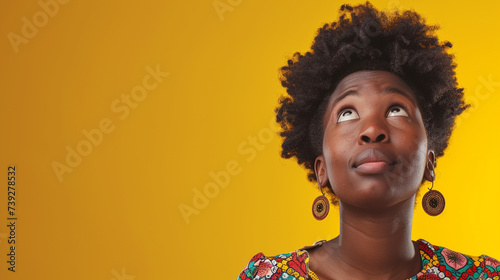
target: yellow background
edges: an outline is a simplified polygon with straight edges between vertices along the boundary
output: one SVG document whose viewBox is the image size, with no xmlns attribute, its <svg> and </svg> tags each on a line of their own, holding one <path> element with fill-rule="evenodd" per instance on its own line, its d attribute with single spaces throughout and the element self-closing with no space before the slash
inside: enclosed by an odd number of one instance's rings
<svg viewBox="0 0 500 280">
<path fill-rule="evenodd" d="M 275 131 L 273 109 L 283 91 L 278 80 L 278 70 L 295 51 L 307 52 L 319 26 L 336 19 L 340 1 L 308 1 L 220 0 L 232 8 L 219 15 L 212 1 L 68 1 L 44 21 L 38 1 L 1 0 L 0 5 L 0 107 L 1 127 L 0 164 L 3 178 L 0 194 L 0 279 L 235 279 L 252 256 L 260 250 L 269 255 L 292 251 L 317 240 L 333 238 L 338 234 L 338 211 L 334 210 L 325 221 L 317 222 L 311 215 L 311 203 L 318 194 L 316 187 L 306 180 L 306 172 L 293 161 L 280 159 L 280 139 L 269 131 Z M 500 131 L 499 127 L 500 87 L 499 53 L 500 1 L 384 1 L 372 1 L 377 8 L 413 8 L 433 23 L 440 24 L 439 36 L 454 43 L 459 83 L 466 89 L 467 99 L 475 106 L 461 118 L 444 157 L 439 160 L 435 188 L 443 192 L 447 200 L 446 211 L 439 217 L 428 217 L 418 205 L 415 212 L 413 236 L 472 255 L 485 254 L 500 258 L 500 225 L 499 214 L 500 180 Z M 17 165 L 17 214 L 16 273 L 7 271 L 7 167 L 10 163 Z M 103 120 L 110 122 L 114 130 L 104 134 L 72 170 L 63 174 L 60 182 L 53 168 L 54 161 L 65 165 L 68 149 L 75 149 L 87 139 L 82 130 L 95 131 Z M 170 73 L 127 114 L 111 108 L 112 104 L 124 106 L 120 96 L 130 96 L 149 74 L 147 67 Z M 13 47 L 8 34 L 22 35 L 23 17 L 32 22 L 35 14 L 40 26 L 22 43 Z M 193 206 L 197 191 L 212 191 L 206 201 L 198 200 L 199 212 L 184 219 L 179 207 Z M 219 174 L 228 168 L 233 172 L 224 188 L 214 189 L 212 173 Z M 487 88 L 484 80 L 495 82 Z"/>
</svg>

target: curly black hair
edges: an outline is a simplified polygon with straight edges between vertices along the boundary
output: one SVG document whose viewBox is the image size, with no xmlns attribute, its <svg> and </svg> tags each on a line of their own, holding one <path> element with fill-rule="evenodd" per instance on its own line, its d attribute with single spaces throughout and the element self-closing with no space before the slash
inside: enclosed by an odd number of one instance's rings
<svg viewBox="0 0 500 280">
<path fill-rule="evenodd" d="M 446 51 L 453 46 L 448 42 L 440 42 L 435 34 L 438 26 L 426 24 L 424 19 L 414 11 L 396 11 L 389 13 L 379 11 L 368 2 L 357 6 L 341 5 L 339 19 L 320 28 L 310 50 L 304 54 L 296 52 L 286 65 L 281 68 L 281 85 L 286 88 L 288 96 L 282 96 L 276 109 L 276 120 L 283 130 L 279 133 L 283 138 L 281 157 L 286 158 L 296 157 L 297 161 L 308 170 L 308 179 L 312 182 L 317 180 L 314 170 L 314 164 L 316 157 L 322 154 L 323 127 L 322 120 L 326 110 L 329 98 L 342 78 L 357 71 L 366 70 L 381 70 L 394 73 L 407 83 L 415 93 L 428 137 L 428 147 L 434 150 L 436 157 L 442 156 L 447 146 L 456 117 L 468 107 L 463 98 L 463 88 L 459 88 L 456 81 L 454 56 Z M 329 193 L 335 205 L 338 201 L 329 186 Z"/>
</svg>

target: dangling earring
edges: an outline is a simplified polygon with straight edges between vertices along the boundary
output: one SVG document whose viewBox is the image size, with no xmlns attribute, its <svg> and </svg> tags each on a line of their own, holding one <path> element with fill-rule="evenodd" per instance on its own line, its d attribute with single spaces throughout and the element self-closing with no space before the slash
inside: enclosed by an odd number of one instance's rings
<svg viewBox="0 0 500 280">
<path fill-rule="evenodd" d="M 439 191 L 433 190 L 433 186 L 435 178 L 434 168 L 434 164 L 430 162 L 428 162 L 432 164 L 432 184 L 430 189 L 428 189 L 428 192 L 423 196 L 422 201 L 422 205 L 424 210 L 428 215 L 432 216 L 436 216 L 442 213 L 444 209 L 445 205 L 445 201 L 444 197 Z"/>
<path fill-rule="evenodd" d="M 318 220 L 322 220 L 328 215 L 330 206 L 328 200 L 324 194 L 323 190 L 321 186 L 319 186 L 320 189 L 322 193 L 322 195 L 318 196 L 314 201 L 312 207 L 312 211 L 314 218 Z"/>
</svg>

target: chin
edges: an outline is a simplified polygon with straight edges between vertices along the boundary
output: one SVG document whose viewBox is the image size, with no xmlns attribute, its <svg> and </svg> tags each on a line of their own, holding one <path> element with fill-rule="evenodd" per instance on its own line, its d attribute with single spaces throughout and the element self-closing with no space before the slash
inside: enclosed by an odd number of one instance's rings
<svg viewBox="0 0 500 280">
<path fill-rule="evenodd" d="M 392 187 L 385 184 L 377 184 L 373 183 L 361 188 L 357 188 L 353 190 L 348 197 L 344 197 L 344 203 L 354 206 L 361 209 L 372 210 L 380 210 L 390 208 L 396 205 L 409 201 L 414 204 L 416 189 L 414 193 L 407 189 L 404 193 L 399 190 L 403 189 L 399 187 Z M 343 199 L 339 195 L 339 200 L 342 204 Z"/>
</svg>

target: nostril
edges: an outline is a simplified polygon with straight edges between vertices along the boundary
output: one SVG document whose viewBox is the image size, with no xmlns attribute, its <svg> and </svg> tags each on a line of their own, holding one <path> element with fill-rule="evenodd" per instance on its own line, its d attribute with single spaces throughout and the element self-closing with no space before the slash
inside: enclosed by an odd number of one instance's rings
<svg viewBox="0 0 500 280">
<path fill-rule="evenodd" d="M 384 140 L 386 136 L 384 135 L 386 134 L 381 134 L 376 138 L 376 142 L 380 142 Z"/>
<path fill-rule="evenodd" d="M 368 136 L 364 135 L 361 137 L 362 142 L 363 141 L 369 143 L 371 142 L 371 140 Z"/>
</svg>

